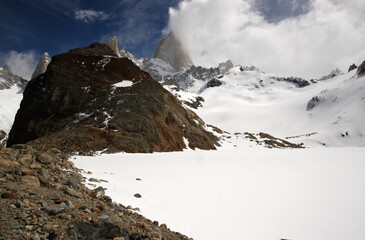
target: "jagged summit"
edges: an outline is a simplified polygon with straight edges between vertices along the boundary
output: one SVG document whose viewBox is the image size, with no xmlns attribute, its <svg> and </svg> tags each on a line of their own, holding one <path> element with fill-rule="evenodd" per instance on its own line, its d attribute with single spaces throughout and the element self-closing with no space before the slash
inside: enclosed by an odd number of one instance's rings
<svg viewBox="0 0 365 240">
<path fill-rule="evenodd" d="M 23 91 L 28 81 L 17 75 L 13 74 L 8 65 L 3 66 L 5 67 L 0 67 L 0 90 L 12 88 L 11 87 L 16 84 L 21 92 L 22 91 Z"/>
<path fill-rule="evenodd" d="M 234 66 L 231 60 L 226 60 L 228 61 L 223 62 L 218 65 L 218 69 L 219 68 L 221 73 L 224 74 L 234 67 Z"/>
<path fill-rule="evenodd" d="M 40 58 L 38 63 L 31 77 L 33 79 L 37 77 L 41 74 L 43 74 L 46 70 L 48 66 L 51 61 L 51 58 L 47 51 L 46 51 Z"/>
<path fill-rule="evenodd" d="M 127 58 L 132 61 L 135 65 L 139 66 L 140 65 L 140 61 L 130 52 L 125 50 L 122 48 L 120 51 L 120 57 L 124 57 Z"/>
<path fill-rule="evenodd" d="M 178 71 L 182 69 L 183 68 L 187 69 L 193 65 L 193 63 L 190 57 L 184 48 L 181 42 L 176 38 L 175 33 L 171 32 L 157 44 L 154 56 L 154 58 L 158 58 L 170 64 L 174 69 Z"/>
<path fill-rule="evenodd" d="M 113 36 L 113 37 L 109 39 L 108 44 L 108 45 L 118 57 L 121 57 L 118 46 L 118 41 L 116 36 Z"/>
<path fill-rule="evenodd" d="M 130 152 L 175 151 L 185 149 L 187 140 L 190 148 L 215 149 L 218 140 L 194 120 L 197 116 L 187 111 L 175 97 L 158 83 L 151 78 L 149 74 L 141 70 L 127 58 L 118 58 L 113 51 L 105 44 L 95 43 L 88 47 L 75 49 L 63 54 L 54 56 L 45 73 L 30 81 L 26 88 L 22 102 L 9 135 L 8 146 L 15 144 L 28 142 L 40 149 L 48 149 L 54 147 L 66 152 L 79 152 L 86 153 L 108 149 L 107 152 L 117 152 L 121 151 Z"/>
<path fill-rule="evenodd" d="M 359 66 L 357 70 L 357 74 L 360 75 L 365 74 L 365 62 L 364 60 L 360 66 Z"/>
<path fill-rule="evenodd" d="M 340 69 L 336 68 L 335 69 L 331 71 L 328 75 L 324 76 L 319 79 L 320 81 L 330 79 L 339 75 L 343 75 L 344 74 Z"/>
</svg>

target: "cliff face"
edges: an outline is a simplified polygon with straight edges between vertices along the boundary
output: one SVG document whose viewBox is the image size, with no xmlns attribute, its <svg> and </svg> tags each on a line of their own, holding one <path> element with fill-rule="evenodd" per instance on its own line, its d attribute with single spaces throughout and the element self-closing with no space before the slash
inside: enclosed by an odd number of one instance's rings
<svg viewBox="0 0 365 240">
<path fill-rule="evenodd" d="M 43 74 L 46 70 L 51 60 L 51 58 L 47 52 L 41 56 L 41 57 L 36 67 L 34 72 L 33 73 L 31 78 L 33 79 L 37 77 L 41 74 Z"/>
<path fill-rule="evenodd" d="M 120 151 L 133 152 L 174 151 L 185 149 L 184 137 L 188 140 L 190 148 L 215 149 L 216 138 L 194 121 L 194 114 L 188 113 L 178 100 L 145 72 L 141 70 L 126 58 L 118 58 L 113 51 L 105 44 L 94 43 L 90 47 L 75 49 L 60 55 L 54 56 L 45 73 L 30 81 L 25 90 L 24 97 L 9 135 L 8 146 L 19 143 L 29 142 L 41 149 L 52 147 L 68 152 L 77 152 L 85 153 L 107 149 L 107 153 Z"/>
<path fill-rule="evenodd" d="M 190 57 L 183 47 L 183 46 L 180 41 L 176 38 L 173 32 L 170 32 L 169 34 L 158 43 L 156 48 L 154 58 L 158 58 L 170 64 L 174 69 L 178 71 L 183 68 L 187 68 L 192 67 L 193 63 Z"/>
</svg>

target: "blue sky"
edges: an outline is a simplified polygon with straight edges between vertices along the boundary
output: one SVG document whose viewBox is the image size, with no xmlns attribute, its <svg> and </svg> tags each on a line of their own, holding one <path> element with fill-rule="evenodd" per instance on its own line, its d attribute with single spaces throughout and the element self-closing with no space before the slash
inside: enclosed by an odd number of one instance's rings
<svg viewBox="0 0 365 240">
<path fill-rule="evenodd" d="M 0 52 L 4 53 L 13 50 L 20 52 L 33 50 L 38 54 L 48 51 L 52 55 L 61 53 L 73 48 L 88 45 L 93 42 L 100 41 L 106 42 L 108 38 L 115 34 L 119 37 L 120 45 L 140 57 L 153 55 L 154 47 L 162 35 L 162 30 L 167 27 L 168 17 L 168 8 L 177 6 L 177 0 L 101 0 L 31 0 L 0 0 L 0 31 L 2 36 L 0 39 Z"/>
<path fill-rule="evenodd" d="M 115 34 L 118 38 L 119 47 L 131 52 L 138 58 L 153 56 L 157 42 L 163 37 L 163 31 L 168 28 L 173 30 L 181 40 L 196 65 L 215 66 L 220 62 L 230 59 L 236 64 L 257 66 L 266 72 L 276 73 L 281 76 L 298 76 L 307 78 L 320 77 L 327 74 L 333 69 L 337 67 L 344 71 L 353 61 L 357 64 L 365 58 L 363 47 L 365 40 L 365 16 L 363 12 L 365 0 L 349 0 L 345 1 L 333 0 L 12 0 L 0 0 L 0 67 L 7 63 L 13 72 L 28 79 L 42 53 L 49 52 L 51 56 L 62 53 L 74 48 L 87 46 L 94 42 L 106 42 Z"/>
</svg>

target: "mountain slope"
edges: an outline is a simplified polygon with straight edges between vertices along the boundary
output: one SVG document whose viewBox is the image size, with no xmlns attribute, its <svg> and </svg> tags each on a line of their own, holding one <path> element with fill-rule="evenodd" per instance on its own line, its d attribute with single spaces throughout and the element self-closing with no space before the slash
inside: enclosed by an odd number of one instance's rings
<svg viewBox="0 0 365 240">
<path fill-rule="evenodd" d="M 132 152 L 175 151 L 184 149 L 188 144 L 190 148 L 215 149 L 216 138 L 194 120 L 194 114 L 185 110 L 176 98 L 150 77 L 147 73 L 142 71 L 129 60 L 125 58 L 118 58 L 113 51 L 105 44 L 94 43 L 88 47 L 71 50 L 64 54 L 54 56 L 46 72 L 30 82 L 25 91 L 21 106 L 16 116 L 14 124 L 9 136 L 8 146 L 19 143 L 24 143 L 34 140 L 32 144 L 40 148 L 56 147 L 67 152 L 73 152 L 77 151 L 85 153 L 104 150 L 111 152 L 121 151 Z"/>
<path fill-rule="evenodd" d="M 222 84 L 218 87 L 207 88 L 199 95 L 205 99 L 203 107 L 196 111 L 205 120 L 225 130 L 232 132 L 266 132 L 282 138 L 286 138 L 299 143 L 303 142 L 308 146 L 317 146 L 321 145 L 332 146 L 365 146 L 365 128 L 363 124 L 365 113 L 363 106 L 365 99 L 365 79 L 363 75 L 358 75 L 355 70 L 343 75 L 335 76 L 330 79 L 299 88 L 295 82 L 280 81 L 275 75 L 249 71 L 242 71 L 236 67 L 220 79 Z"/>
</svg>

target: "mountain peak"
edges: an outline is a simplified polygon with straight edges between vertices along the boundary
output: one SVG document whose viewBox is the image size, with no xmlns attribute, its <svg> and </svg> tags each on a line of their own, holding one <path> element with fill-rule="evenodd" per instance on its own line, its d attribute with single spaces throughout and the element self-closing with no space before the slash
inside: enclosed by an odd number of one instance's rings
<svg viewBox="0 0 365 240">
<path fill-rule="evenodd" d="M 118 57 L 121 57 L 118 46 L 118 41 L 116 36 L 114 36 L 110 38 L 108 42 L 108 45 L 114 52 Z"/>
<path fill-rule="evenodd" d="M 174 69 L 178 71 L 183 68 L 187 68 L 192 67 L 193 63 L 190 57 L 184 48 L 182 44 L 178 38 L 177 38 L 173 32 L 170 32 L 166 37 L 159 41 L 159 42 L 156 47 L 154 58 L 158 58 L 170 64 Z"/>
<path fill-rule="evenodd" d="M 33 73 L 31 78 L 33 79 L 37 77 L 45 72 L 47 68 L 49 63 L 50 63 L 51 59 L 50 55 L 47 53 L 49 52 L 45 52 L 40 58 L 38 63 Z"/>
<path fill-rule="evenodd" d="M 189 140 L 189 148 L 215 149 L 217 138 L 205 130 L 201 123 L 196 123 L 194 115 L 187 111 L 175 97 L 147 74 L 135 65 L 129 59 L 116 57 L 113 51 L 106 44 L 94 43 L 88 47 L 75 49 L 53 57 L 44 75 L 31 80 L 24 93 L 24 98 L 15 118 L 13 126 L 9 134 L 8 146 L 19 143 L 29 142 L 40 149 L 48 149 L 55 147 L 66 152 L 79 152 L 86 153 L 108 149 L 107 152 L 116 152 L 120 151 L 133 152 L 172 151 L 182 150 L 187 147 L 184 139 Z"/>
</svg>

